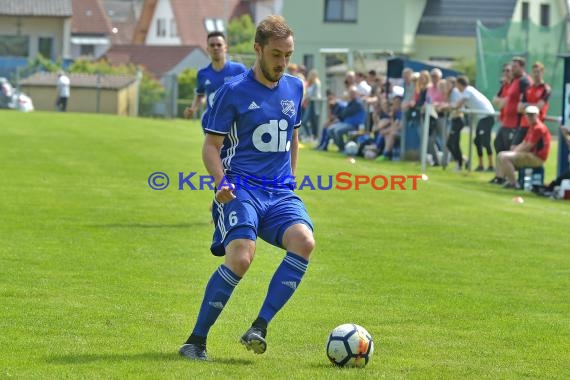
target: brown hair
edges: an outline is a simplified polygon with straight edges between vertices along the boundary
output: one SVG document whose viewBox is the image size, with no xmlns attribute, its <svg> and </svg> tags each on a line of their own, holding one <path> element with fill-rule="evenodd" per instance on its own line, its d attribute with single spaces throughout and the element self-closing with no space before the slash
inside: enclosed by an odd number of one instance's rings
<svg viewBox="0 0 570 380">
<path fill-rule="evenodd" d="M 270 15 L 260 22 L 260 23 L 257 27 L 254 41 L 259 44 L 263 47 L 268 43 L 269 39 L 284 39 L 293 36 L 293 31 L 282 16 Z"/>
<path fill-rule="evenodd" d="M 533 70 L 534 68 L 538 68 L 542 71 L 544 71 L 544 66 L 542 62 L 538 61 L 536 62 L 532 65 Z"/>
<path fill-rule="evenodd" d="M 463 75 L 461 76 L 459 76 L 456 81 L 457 83 L 465 87 L 469 86 L 469 78 Z"/>
<path fill-rule="evenodd" d="M 513 62 L 517 62 L 521 67 L 525 67 L 526 63 L 525 59 L 524 58 L 519 56 L 514 56 L 511 61 Z"/>
</svg>

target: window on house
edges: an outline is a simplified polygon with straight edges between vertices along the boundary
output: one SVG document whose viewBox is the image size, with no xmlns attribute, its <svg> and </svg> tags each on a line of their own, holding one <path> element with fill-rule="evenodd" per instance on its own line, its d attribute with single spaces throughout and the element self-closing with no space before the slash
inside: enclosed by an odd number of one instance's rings
<svg viewBox="0 0 570 380">
<path fill-rule="evenodd" d="M 29 51 L 29 38 L 26 36 L 6 36 L 0 35 L 0 56 L 9 57 L 28 57 Z"/>
<path fill-rule="evenodd" d="M 540 7 L 540 25 L 544 27 L 546 27 L 550 26 L 550 5 L 548 4 L 541 4 Z"/>
<path fill-rule="evenodd" d="M 94 45 L 88 44 L 90 45 L 80 45 L 80 55 L 82 56 L 91 57 L 95 55 L 95 45 Z"/>
<path fill-rule="evenodd" d="M 325 0 L 325 22 L 357 22 L 357 0 Z"/>
<path fill-rule="evenodd" d="M 216 31 L 220 32 L 225 33 L 225 29 L 224 22 L 222 19 L 207 18 L 204 21 L 204 25 L 207 32 L 208 33 L 210 33 Z"/>
<path fill-rule="evenodd" d="M 177 26 L 176 22 L 174 18 L 173 17 L 170 21 L 170 37 L 177 37 L 178 35 L 177 30 Z"/>
<path fill-rule="evenodd" d="M 523 1 L 522 3 L 522 7 L 521 20 L 524 21 L 528 21 L 529 19 L 529 2 L 527 1 Z"/>
<path fill-rule="evenodd" d="M 51 37 L 39 37 L 38 40 L 38 52 L 45 58 L 49 59 L 53 59 L 53 51 L 54 39 Z"/>
<path fill-rule="evenodd" d="M 158 18 L 156 24 L 156 36 L 159 37 L 166 37 L 166 19 L 162 18 Z"/>
</svg>

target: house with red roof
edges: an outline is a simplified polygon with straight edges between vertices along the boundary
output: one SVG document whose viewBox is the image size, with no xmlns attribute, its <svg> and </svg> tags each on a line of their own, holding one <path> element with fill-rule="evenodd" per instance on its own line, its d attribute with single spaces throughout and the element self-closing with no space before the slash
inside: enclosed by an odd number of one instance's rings
<svg viewBox="0 0 570 380">
<path fill-rule="evenodd" d="M 71 44 L 70 48 L 71 58 L 75 59 L 80 58 L 88 59 L 99 58 L 111 46 L 111 40 L 112 30 L 110 21 L 100 0 L 72 0 L 73 15 L 71 21 L 71 36 L 70 40 Z"/>
<path fill-rule="evenodd" d="M 206 50 L 206 38 L 208 33 L 216 30 L 225 32 L 227 21 L 245 14 L 250 14 L 250 1 L 236 0 L 213 1 L 209 0 L 146 0 L 143 7 L 133 38 L 133 43 L 143 45 L 197 45 Z"/>
<path fill-rule="evenodd" d="M 174 74 L 177 75 L 189 67 L 198 68 L 205 66 L 209 63 L 209 58 L 206 52 L 200 46 L 179 46 L 157 45 L 153 46 L 143 45 L 134 45 L 117 45 L 113 46 L 104 54 L 103 59 L 114 65 L 126 64 L 131 63 L 144 68 L 157 79 L 162 81 L 166 76 Z"/>
</svg>

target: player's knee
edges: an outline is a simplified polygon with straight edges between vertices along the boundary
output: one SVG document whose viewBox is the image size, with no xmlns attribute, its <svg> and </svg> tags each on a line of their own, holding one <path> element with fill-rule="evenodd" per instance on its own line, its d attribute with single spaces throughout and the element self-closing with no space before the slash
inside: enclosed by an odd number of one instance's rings
<svg viewBox="0 0 570 380">
<path fill-rule="evenodd" d="M 247 272 L 253 260 L 255 249 L 255 242 L 245 239 L 236 239 L 229 243 L 226 249 L 226 260 L 225 264 L 237 275 L 241 277 Z"/>
<path fill-rule="evenodd" d="M 304 233 L 295 234 L 297 235 L 291 237 L 292 240 L 290 244 L 288 250 L 293 252 L 303 257 L 308 260 L 315 247 L 315 241 L 313 236 L 311 232 L 308 231 Z"/>
<path fill-rule="evenodd" d="M 314 238 L 312 234 L 307 234 L 304 238 L 302 242 L 303 250 L 306 254 L 306 259 L 310 256 L 314 249 L 316 244 Z"/>
<path fill-rule="evenodd" d="M 502 162 L 506 160 L 508 157 L 507 151 L 502 151 L 498 153 L 497 160 Z"/>
</svg>

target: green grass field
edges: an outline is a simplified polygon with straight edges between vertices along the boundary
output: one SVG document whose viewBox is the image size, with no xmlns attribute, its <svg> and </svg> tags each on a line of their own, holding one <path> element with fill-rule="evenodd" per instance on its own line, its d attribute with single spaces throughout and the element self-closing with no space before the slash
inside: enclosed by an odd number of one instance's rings
<svg viewBox="0 0 570 380">
<path fill-rule="evenodd" d="M 237 340 L 256 316 L 272 274 L 284 253 L 260 241 L 254 263 L 211 332 L 208 346 L 211 363 L 191 362 L 179 358 L 177 350 L 193 326 L 207 279 L 222 261 L 208 253 L 212 230 L 208 208 L 212 193 L 208 191 L 177 191 L 175 184 L 162 191 L 151 191 L 146 180 L 153 171 L 164 171 L 175 183 L 178 172 L 206 174 L 200 159 L 202 136 L 198 123 L 76 114 L 0 112 L 0 156 L 2 181 L 0 199 L 0 378 L 160 378 L 213 379 L 240 378 L 273 379 L 359 378 L 476 379 L 569 379 L 570 375 L 570 254 L 567 243 L 570 202 L 555 201 L 521 193 L 526 202 L 517 205 L 512 199 L 517 193 L 486 184 L 491 173 L 466 175 L 428 168 L 429 181 L 420 181 L 417 191 L 308 191 L 300 191 L 315 224 L 317 247 L 305 278 L 295 296 L 270 325 L 267 353 L 258 357 L 244 350 Z M 361 324 L 374 336 L 377 352 L 364 370 L 342 370 L 330 366 L 323 350 L 330 329 L 346 321 Z M 419 174 L 418 163 L 378 163 L 359 160 L 353 165 L 340 155 L 302 149 L 298 174 L 315 176 L 346 171 L 364 175 Z M 555 174 L 555 151 L 546 170 L 549 181 Z"/>
</svg>

